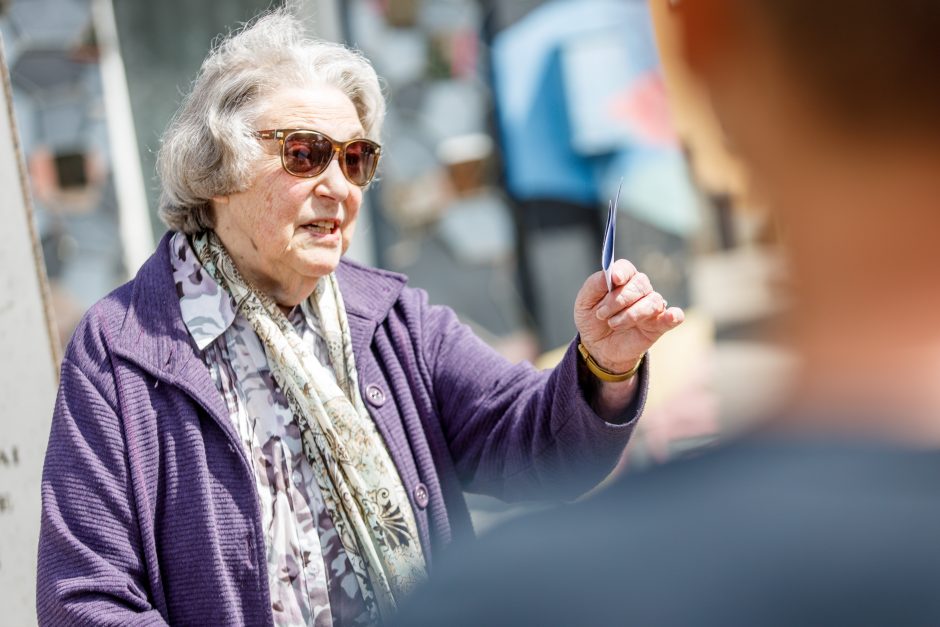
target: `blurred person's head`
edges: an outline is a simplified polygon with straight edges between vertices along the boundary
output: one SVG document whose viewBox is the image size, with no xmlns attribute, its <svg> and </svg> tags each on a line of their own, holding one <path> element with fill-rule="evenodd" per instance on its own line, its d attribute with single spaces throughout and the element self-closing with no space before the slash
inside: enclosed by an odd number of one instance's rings
<svg viewBox="0 0 940 627">
<path fill-rule="evenodd" d="M 332 272 L 351 242 L 364 190 L 374 175 L 380 150 L 377 144 L 386 106 L 376 73 L 366 58 L 342 45 L 305 38 L 302 22 L 285 9 L 267 13 L 217 44 L 207 57 L 193 85 L 163 137 L 157 163 L 162 186 L 160 215 L 170 229 L 192 235 L 213 229 L 248 281 L 288 307 L 306 298 L 318 278 Z"/>
<path fill-rule="evenodd" d="M 912 406 L 940 408 L 929 381 L 940 375 L 940 339 L 930 319 L 940 300 L 940 248 L 933 240 L 940 231 L 940 80 L 940 2 L 923 0 L 681 0 L 673 2 L 679 17 L 686 60 L 704 81 L 732 148 L 747 161 L 754 183 L 776 214 L 788 249 L 798 300 L 792 318 L 796 340 L 806 360 L 807 389 L 832 398 L 877 398 L 882 402 L 904 397 Z"/>
</svg>

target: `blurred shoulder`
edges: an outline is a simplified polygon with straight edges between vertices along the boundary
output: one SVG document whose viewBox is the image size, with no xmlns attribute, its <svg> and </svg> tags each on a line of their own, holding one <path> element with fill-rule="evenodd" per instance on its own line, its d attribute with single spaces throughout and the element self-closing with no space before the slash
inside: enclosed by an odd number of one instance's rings
<svg viewBox="0 0 940 627">
<path fill-rule="evenodd" d="M 932 479 L 940 470 L 940 452 L 903 449 L 870 442 L 778 442 L 746 441 L 729 444 L 619 481 L 594 499 L 516 520 L 482 538 L 479 544 L 456 552 L 438 572 L 435 580 L 407 609 L 408 624 L 475 625 L 483 614 L 500 617 L 493 625 L 623 624 L 624 616 L 639 624 L 674 625 L 791 624 L 859 624 L 859 617 L 892 616 L 908 600 L 931 618 L 940 618 L 940 603 L 928 584 L 940 577 L 940 550 L 933 538 L 940 521 L 940 486 Z M 821 607 L 832 607 L 834 620 L 827 622 L 812 612 Z"/>
</svg>

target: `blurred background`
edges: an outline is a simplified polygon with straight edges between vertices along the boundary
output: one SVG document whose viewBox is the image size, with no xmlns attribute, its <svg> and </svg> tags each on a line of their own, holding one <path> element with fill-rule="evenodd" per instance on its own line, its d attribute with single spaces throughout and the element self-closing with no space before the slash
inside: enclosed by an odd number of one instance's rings
<svg viewBox="0 0 940 627">
<path fill-rule="evenodd" d="M 618 472 L 630 472 L 743 427 L 746 417 L 762 413 L 784 388 L 791 363 L 769 332 L 785 306 L 786 266 L 775 245 L 777 231 L 725 146 L 705 99 L 678 62 L 668 0 L 304 0 L 293 4 L 309 19 L 310 34 L 361 48 L 384 80 L 389 104 L 379 181 L 369 191 L 351 257 L 410 276 L 410 285 L 428 290 L 432 302 L 451 306 L 479 335 L 510 359 L 550 367 L 574 335 L 571 306 L 583 280 L 598 269 L 606 207 L 622 181 L 616 251 L 647 273 L 670 304 L 686 307 L 688 321 L 654 348 L 649 408 Z M 136 272 L 164 229 L 156 214 L 159 184 L 153 171 L 158 140 L 215 38 L 274 4 L 264 1 L 2 0 L 0 26 L 14 94 L 14 106 L 60 342 L 64 345 L 85 309 Z M 482 530 L 507 514 L 506 508 L 473 496 L 475 520 Z"/>
</svg>

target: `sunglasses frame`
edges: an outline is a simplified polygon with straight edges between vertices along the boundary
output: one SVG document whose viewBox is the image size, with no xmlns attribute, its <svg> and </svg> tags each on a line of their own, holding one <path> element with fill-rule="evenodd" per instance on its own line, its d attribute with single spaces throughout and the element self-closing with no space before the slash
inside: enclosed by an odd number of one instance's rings
<svg viewBox="0 0 940 627">
<path fill-rule="evenodd" d="M 271 140 L 279 140 L 280 154 L 282 168 L 290 175 L 300 178 L 313 178 L 325 172 L 334 158 L 337 158 L 342 173 L 350 183 L 359 187 L 366 187 L 375 177 L 382 150 L 381 145 L 371 140 L 363 138 L 356 138 L 343 142 L 339 142 L 322 132 L 313 129 L 293 128 L 286 128 L 282 129 L 272 129 L 255 131 L 254 135 L 260 139 Z M 320 171 L 312 171 L 308 173 L 296 173 L 287 168 L 285 155 L 286 139 L 291 135 L 298 132 L 316 134 L 326 139 L 332 144 L 333 154 Z M 375 148 L 376 160 L 368 179 L 365 183 L 359 184 L 352 180 L 348 173 L 344 157 L 348 146 L 358 142 L 364 142 Z"/>
</svg>

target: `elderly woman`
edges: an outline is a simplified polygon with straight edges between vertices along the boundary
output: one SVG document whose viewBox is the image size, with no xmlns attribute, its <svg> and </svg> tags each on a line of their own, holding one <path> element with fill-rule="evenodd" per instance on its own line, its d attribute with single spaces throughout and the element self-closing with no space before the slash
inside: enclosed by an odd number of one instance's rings
<svg viewBox="0 0 940 627">
<path fill-rule="evenodd" d="M 377 172 L 384 104 L 375 72 L 364 58 L 338 45 L 302 39 L 301 25 L 285 11 L 265 15 L 214 49 L 164 137 L 158 164 L 164 188 L 161 215 L 171 230 L 134 279 L 92 307 L 75 333 L 64 360 L 42 485 L 43 508 L 38 575 L 38 615 L 42 624 L 328 625 L 377 623 L 390 617 L 404 595 L 427 576 L 443 549 L 472 532 L 463 490 L 493 494 L 506 499 L 577 495 L 602 477 L 616 462 L 641 410 L 646 382 L 642 356 L 657 338 L 683 320 L 626 261 L 618 261 L 610 294 L 600 272 L 586 280 L 574 309 L 579 337 L 553 372 L 507 363 L 471 334 L 448 308 L 431 306 L 398 275 L 340 260 L 352 238 L 364 191 Z"/>
</svg>

